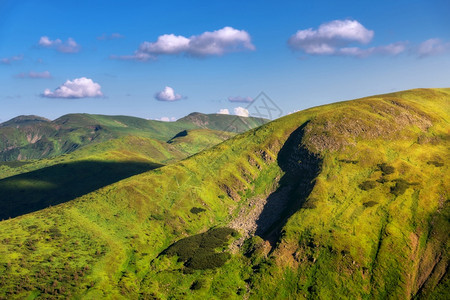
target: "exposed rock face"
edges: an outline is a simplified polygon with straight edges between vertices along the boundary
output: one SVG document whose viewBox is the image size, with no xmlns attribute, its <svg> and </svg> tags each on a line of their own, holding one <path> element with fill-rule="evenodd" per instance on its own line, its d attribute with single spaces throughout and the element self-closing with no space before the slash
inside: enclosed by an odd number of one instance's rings
<svg viewBox="0 0 450 300">
<path fill-rule="evenodd" d="M 279 166 L 285 173 L 278 183 L 278 188 L 267 197 L 257 197 L 250 200 L 247 206 L 241 208 L 236 218 L 230 223 L 230 227 L 238 229 L 243 233 L 243 237 L 239 240 L 237 244 L 242 244 L 243 240 L 252 235 L 257 235 L 270 242 L 273 246 L 278 241 L 282 228 L 291 215 L 295 213 L 302 205 L 312 190 L 314 183 L 314 179 L 320 171 L 321 161 L 320 157 L 310 152 L 302 143 L 306 123 L 293 132 L 281 149 L 278 155 L 277 160 Z"/>
</svg>

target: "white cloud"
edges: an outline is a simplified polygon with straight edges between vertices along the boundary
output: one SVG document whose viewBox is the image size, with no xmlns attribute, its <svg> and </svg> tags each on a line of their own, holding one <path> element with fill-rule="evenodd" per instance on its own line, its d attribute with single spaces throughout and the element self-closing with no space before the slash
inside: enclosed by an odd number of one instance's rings
<svg viewBox="0 0 450 300">
<path fill-rule="evenodd" d="M 190 37 L 185 37 L 180 35 L 166 34 L 159 36 L 155 42 L 143 42 L 133 55 L 117 56 L 110 56 L 115 59 L 146 61 L 155 58 L 160 55 L 174 55 L 185 54 L 185 55 L 202 57 L 215 55 L 218 56 L 231 52 L 236 52 L 246 50 L 255 50 L 255 46 L 251 42 L 251 38 L 247 31 L 242 30 L 238 30 L 231 27 L 226 27 L 212 32 L 205 32 L 199 35 L 194 35 Z"/>
<path fill-rule="evenodd" d="M 366 48 L 362 48 L 358 46 L 351 46 L 355 44 L 366 45 L 372 41 L 374 34 L 374 30 L 369 30 L 356 20 L 336 20 L 322 24 L 316 29 L 308 28 L 310 29 L 300 30 L 289 38 L 288 43 L 289 47 L 294 50 L 302 51 L 307 54 L 314 55 L 335 55 L 361 57 L 366 57 L 372 55 L 397 55 L 404 52 L 407 48 L 407 42 L 398 42 L 387 45 Z"/>
<path fill-rule="evenodd" d="M 253 101 L 253 98 L 246 96 L 248 97 L 235 96 L 237 97 L 228 97 L 228 100 L 231 102 L 244 102 L 248 103 Z"/>
<path fill-rule="evenodd" d="M 221 109 L 216 113 L 218 114 L 222 114 L 229 115 L 230 114 L 229 110 L 225 108 L 226 109 Z"/>
<path fill-rule="evenodd" d="M 242 107 L 237 107 L 235 108 L 234 109 L 234 114 L 238 116 L 247 117 L 249 116 L 249 111 L 246 109 Z"/>
<path fill-rule="evenodd" d="M 46 36 L 42 36 L 39 41 L 38 45 L 47 48 L 51 48 L 63 53 L 75 53 L 79 51 L 80 50 L 80 46 L 76 43 L 74 39 L 70 38 L 67 39 L 67 41 L 63 42 L 59 39 L 54 40 L 50 40 L 50 38 Z"/>
<path fill-rule="evenodd" d="M 151 59 L 153 59 L 157 58 L 146 53 L 138 52 L 137 51 L 132 55 L 123 55 L 119 56 L 115 55 L 110 55 L 110 59 L 124 60 L 128 60 L 143 61 L 141 62 L 147 61 Z"/>
<path fill-rule="evenodd" d="M 301 50 L 308 54 L 328 55 L 335 53 L 337 47 L 342 47 L 354 43 L 367 44 L 373 39 L 374 32 L 365 28 L 362 24 L 355 20 L 336 20 L 320 25 L 317 30 L 311 28 L 304 30 L 300 30 L 288 39 L 288 45 L 294 50 Z"/>
<path fill-rule="evenodd" d="M 100 35 L 102 36 L 97 37 L 97 40 L 111 40 L 124 38 L 124 36 L 122 34 L 118 33 L 113 33 L 109 35 L 105 34 Z"/>
<path fill-rule="evenodd" d="M 189 48 L 190 39 L 182 36 L 176 36 L 173 34 L 164 34 L 166 35 L 159 36 L 156 42 L 143 42 L 140 46 L 138 52 L 141 53 L 146 53 L 153 56 L 163 54 L 178 54 L 187 51 Z"/>
<path fill-rule="evenodd" d="M 227 52 L 241 51 L 245 49 L 250 50 L 255 50 L 255 48 L 251 41 L 250 35 L 245 30 L 238 30 L 231 27 L 225 27 L 221 29 L 211 32 L 206 32 L 198 36 L 191 36 L 189 44 L 189 54 L 201 56 L 212 55 L 221 55 Z"/>
<path fill-rule="evenodd" d="M 183 97 L 182 95 L 178 94 L 175 93 L 174 89 L 168 86 L 166 86 L 163 90 L 155 94 L 155 99 L 159 100 L 160 101 L 174 101 L 182 99 Z"/>
<path fill-rule="evenodd" d="M 171 118 L 167 117 L 162 117 L 158 119 L 155 120 L 166 122 L 171 122 L 176 121 L 176 118 L 174 117 L 169 117 Z"/>
<path fill-rule="evenodd" d="M 37 72 L 31 71 L 27 73 L 21 73 L 17 75 L 17 77 L 22 78 L 29 78 L 36 79 L 47 78 L 47 79 L 52 77 L 49 71 Z"/>
<path fill-rule="evenodd" d="M 407 48 L 407 42 L 397 42 L 388 45 L 373 47 L 365 49 L 357 47 L 349 47 L 337 49 L 335 53 L 337 55 L 351 56 L 362 57 L 366 57 L 374 54 L 385 55 L 397 55 L 404 52 Z"/>
<path fill-rule="evenodd" d="M 0 59 L 0 63 L 3 64 L 10 64 L 11 62 L 18 61 L 22 60 L 24 56 L 21 54 L 22 55 L 17 55 L 10 57 Z"/>
<path fill-rule="evenodd" d="M 295 111 L 288 112 L 286 115 L 294 114 L 295 113 L 300 111 L 302 110 L 293 110 Z"/>
<path fill-rule="evenodd" d="M 417 54 L 422 58 L 424 57 L 437 55 L 442 54 L 448 51 L 450 51 L 450 44 L 448 41 L 447 43 L 437 38 L 433 38 L 425 41 L 420 44 L 417 49 Z"/>
<path fill-rule="evenodd" d="M 68 80 L 62 85 L 57 88 L 52 92 L 47 88 L 41 96 L 51 98 L 77 98 L 100 97 L 104 95 L 101 91 L 101 86 L 97 83 L 93 82 L 93 80 L 85 77 L 80 77 L 82 78 L 77 78 L 72 81 Z"/>
</svg>

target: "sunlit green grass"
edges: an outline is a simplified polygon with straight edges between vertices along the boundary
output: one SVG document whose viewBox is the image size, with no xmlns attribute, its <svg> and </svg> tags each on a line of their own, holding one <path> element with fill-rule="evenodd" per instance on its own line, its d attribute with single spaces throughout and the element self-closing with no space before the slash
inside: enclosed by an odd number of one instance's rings
<svg viewBox="0 0 450 300">
<path fill-rule="evenodd" d="M 125 179 L 66 203 L 0 223 L 0 297 L 9 298 L 39 297 L 120 298 L 126 299 L 151 298 L 234 299 L 358 298 L 409 298 L 420 292 L 421 297 L 431 297 L 429 293 L 445 293 L 448 282 L 445 278 L 449 250 L 448 165 L 450 93 L 446 90 L 414 90 L 323 106 L 290 115 L 239 135 L 181 161 Z M 321 172 L 314 181 L 314 187 L 304 206 L 289 219 L 283 229 L 279 243 L 269 255 L 266 251 L 256 251 L 249 254 L 237 250 L 221 268 L 187 271 L 175 256 L 159 255 L 176 241 L 218 227 L 226 227 L 253 196 L 265 197 L 275 190 L 283 173 L 277 163 L 278 153 L 291 133 L 305 123 L 303 145 L 322 158 Z M 402 194 L 391 193 L 399 179 L 410 183 Z M 364 190 L 359 187 L 364 181 L 376 181 L 374 188 Z M 379 168 L 384 163 L 395 168 L 391 175 Z M 191 211 L 194 207 L 206 209 L 198 214 Z"/>
</svg>

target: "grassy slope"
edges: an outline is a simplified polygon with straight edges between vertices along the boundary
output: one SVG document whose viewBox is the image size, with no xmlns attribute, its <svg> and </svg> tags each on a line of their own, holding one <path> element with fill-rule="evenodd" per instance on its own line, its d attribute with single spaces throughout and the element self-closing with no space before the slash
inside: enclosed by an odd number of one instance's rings
<svg viewBox="0 0 450 300">
<path fill-rule="evenodd" d="M 255 127 L 268 121 L 255 118 L 246 118 L 224 115 L 213 115 L 195 114 L 174 122 L 164 122 L 125 116 L 113 116 L 82 114 L 69 114 L 50 122 L 40 119 L 36 121 L 37 117 L 32 116 L 16 118 L 12 120 L 1 124 L 0 129 L 0 161 L 5 161 L 37 159 L 51 157 L 70 152 L 87 145 L 101 142 L 129 135 L 167 141 L 181 131 L 202 128 L 234 132 L 242 132 Z"/>
<path fill-rule="evenodd" d="M 26 163 L 22 162 L 8 162 L 0 163 L 0 219 L 7 219 L 72 200 L 106 185 L 111 184 L 122 179 L 156 168 L 160 167 L 164 164 L 180 160 L 223 141 L 229 138 L 235 134 L 203 129 L 190 131 L 186 136 L 173 138 L 170 144 L 153 139 L 131 136 L 115 139 L 85 147 L 66 155 L 51 159 L 44 159 Z"/>
<path fill-rule="evenodd" d="M 82 160 L 111 161 L 148 161 L 163 164 L 171 163 L 182 159 L 192 155 L 202 150 L 217 144 L 233 136 L 234 133 L 205 129 L 196 129 L 194 130 L 189 130 L 187 136 L 173 138 L 170 143 L 164 142 L 154 139 L 136 136 L 131 135 L 86 146 L 69 153 L 53 158 L 49 158 L 37 160 L 4 162 L 0 162 L 0 179 L 36 170 L 58 164 Z"/>
<path fill-rule="evenodd" d="M 299 298 L 312 296 L 335 297 L 384 298 L 388 296 L 406 298 L 416 294 L 439 293 L 448 291 L 448 275 L 441 279 L 448 265 L 448 189 L 448 166 L 449 90 L 413 90 L 314 108 L 285 117 L 238 136 L 180 162 L 126 179 L 67 203 L 0 223 L 0 294 L 7 298 L 46 295 L 80 296 L 90 299 L 102 297 L 133 298 L 144 297 L 225 298 L 240 298 L 247 294 L 252 298 Z M 279 187 L 278 179 L 284 174 L 277 162 L 278 154 L 290 134 L 304 124 L 303 145 L 321 158 L 321 170 L 314 183 L 314 188 L 301 209 L 291 216 L 284 227 L 280 242 L 268 256 L 267 244 L 259 238 L 252 238 L 253 244 L 235 253 L 223 267 L 214 270 L 196 271 L 181 276 L 184 267 L 173 258 L 157 255 L 174 241 L 216 226 L 227 225 L 251 200 L 267 196 Z M 394 173 L 382 175 L 379 166 L 383 162 L 395 168 Z M 410 183 L 402 195 L 396 186 L 398 178 Z M 365 181 L 375 181 L 375 188 L 368 190 L 358 188 Z M 189 212 L 194 207 L 201 207 L 207 210 L 197 214 Z M 194 282 L 201 282 L 200 289 L 190 290 Z"/>
</svg>

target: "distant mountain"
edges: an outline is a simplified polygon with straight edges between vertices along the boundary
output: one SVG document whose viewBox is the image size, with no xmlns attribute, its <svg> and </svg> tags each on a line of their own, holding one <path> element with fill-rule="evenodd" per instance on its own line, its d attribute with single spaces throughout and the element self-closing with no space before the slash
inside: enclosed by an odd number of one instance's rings
<svg viewBox="0 0 450 300">
<path fill-rule="evenodd" d="M 193 124 L 201 128 L 240 133 L 259 126 L 267 122 L 266 119 L 250 117 L 233 116 L 229 115 L 221 114 L 205 114 L 194 112 L 185 117 L 181 118 L 176 122 L 184 123 Z"/>
<path fill-rule="evenodd" d="M 69 153 L 81 147 L 91 144 L 129 135 L 156 139 L 162 141 L 167 141 L 181 131 L 200 128 L 240 133 L 263 124 L 269 120 L 257 118 L 248 118 L 226 115 L 207 115 L 196 113 L 174 122 L 164 122 L 125 116 L 113 116 L 82 114 L 69 114 L 52 121 L 36 116 L 21 116 L 0 124 L 0 161 L 7 161 L 37 159 L 52 157 L 65 153 Z"/>
<path fill-rule="evenodd" d="M 24 206 L 31 205 L 48 190 L 57 190 L 61 198 L 79 197 L 71 201 L 0 222 L 0 298 L 179 299 L 448 299 L 450 254 L 450 154 L 450 89 L 417 89 L 320 106 L 286 116 L 235 136 L 186 158 L 154 169 L 138 164 L 97 164 L 55 165 L 55 169 L 41 169 L 0 180 L 0 192 L 8 209 L 16 203 L 14 198 L 8 202 L 8 195 L 28 195 L 18 197 Z M 197 128 L 178 130 L 163 142 L 188 152 L 191 140 L 203 140 L 202 124 L 213 121 L 193 115 Z M 111 146 L 111 152 L 94 151 L 99 161 L 117 150 L 125 155 L 131 148 L 121 150 Z M 136 152 L 151 153 L 150 148 L 136 146 Z M 65 168 L 77 175 L 67 182 Z M 91 185 L 98 178 L 101 187 Z M 80 149 L 66 156 L 75 156 Z"/>
<path fill-rule="evenodd" d="M 196 130 L 185 131 L 166 142 L 153 139 L 134 136 L 128 136 L 88 145 L 70 153 L 53 158 L 28 161 L 0 162 L 0 220 L 18 216 L 69 201 L 107 185 L 131 176 L 145 172 L 185 158 L 217 144 L 233 136 L 233 133 L 203 129 L 194 129 Z M 24 189 L 15 189 L 25 183 Z"/>
<path fill-rule="evenodd" d="M 47 123 L 51 122 L 50 120 L 39 116 L 31 115 L 21 115 L 3 123 L 0 123 L 0 127 L 21 127 L 26 126 L 33 125 L 37 123 Z"/>
</svg>

